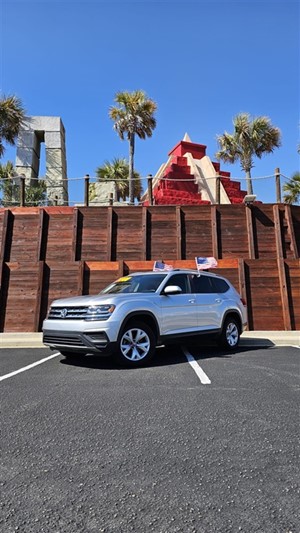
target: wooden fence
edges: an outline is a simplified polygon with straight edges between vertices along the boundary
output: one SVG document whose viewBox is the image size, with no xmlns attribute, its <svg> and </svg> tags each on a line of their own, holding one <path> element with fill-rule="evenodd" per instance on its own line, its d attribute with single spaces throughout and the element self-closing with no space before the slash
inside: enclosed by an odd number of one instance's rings
<svg viewBox="0 0 300 533">
<path fill-rule="evenodd" d="M 122 275 L 138 270 L 152 270 L 154 260 L 162 260 L 176 268 L 195 267 L 195 256 L 214 256 L 218 261 L 218 272 L 227 277 L 247 300 L 250 330 L 300 330 L 300 207 L 281 204 L 238 205 L 187 206 L 135 206 L 113 207 L 56 207 L 0 209 L 0 332 L 29 332 L 40 331 L 48 307 L 53 299 L 81 294 L 96 293 L 111 281 Z"/>
</svg>

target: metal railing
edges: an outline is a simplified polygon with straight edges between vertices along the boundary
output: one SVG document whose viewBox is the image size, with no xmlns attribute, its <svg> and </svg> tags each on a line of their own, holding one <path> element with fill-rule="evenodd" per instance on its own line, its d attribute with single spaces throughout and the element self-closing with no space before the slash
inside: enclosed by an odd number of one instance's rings
<svg viewBox="0 0 300 533">
<path fill-rule="evenodd" d="M 68 206 L 77 205 L 81 206 L 98 205 L 114 205 L 115 201 L 114 194 L 110 192 L 107 197 L 96 201 L 91 200 L 91 183 L 98 183 L 113 182 L 117 185 L 118 181 L 125 181 L 123 180 L 100 180 L 92 178 L 87 173 L 84 177 L 63 179 L 56 185 L 51 183 L 50 188 L 53 190 L 56 186 L 61 188 L 64 181 L 68 182 L 66 189 L 70 189 L 70 185 L 75 182 L 83 182 L 83 202 L 79 200 L 73 201 L 64 201 L 60 200 L 52 194 L 51 199 L 47 194 L 47 189 L 41 201 L 31 202 L 26 201 L 26 195 L 27 187 L 33 187 L 28 184 L 37 181 L 41 181 L 41 178 L 31 179 L 30 180 L 23 175 L 13 176 L 10 178 L 2 178 L 0 181 L 0 206 L 4 207 L 17 206 L 23 207 L 32 205 L 43 206 L 63 205 Z M 147 185 L 146 191 L 143 195 L 141 200 L 135 202 L 134 205 L 142 205 L 147 198 L 148 205 L 154 205 L 155 201 L 153 192 L 160 181 L 178 181 L 182 182 L 182 179 L 176 179 L 161 176 L 160 180 L 150 174 L 146 177 L 142 178 L 134 178 L 145 181 Z M 289 180 L 286 176 L 281 173 L 279 168 L 276 168 L 273 175 L 251 178 L 253 183 L 263 180 L 272 180 L 276 199 L 275 203 L 282 203 L 282 187 L 281 183 L 282 179 Z M 218 175 L 205 178 L 205 180 L 215 180 L 215 204 L 221 204 L 221 187 L 224 176 Z M 14 192 L 12 197 L 3 191 L 3 185 L 5 181 L 11 182 Z M 246 178 L 236 178 L 229 176 L 230 181 L 237 181 L 242 183 Z M 192 175 L 191 178 L 185 178 L 183 182 L 190 182 L 197 183 Z M 123 201 L 122 204 L 129 205 L 129 202 Z M 44 179 L 46 185 L 48 181 Z"/>
</svg>

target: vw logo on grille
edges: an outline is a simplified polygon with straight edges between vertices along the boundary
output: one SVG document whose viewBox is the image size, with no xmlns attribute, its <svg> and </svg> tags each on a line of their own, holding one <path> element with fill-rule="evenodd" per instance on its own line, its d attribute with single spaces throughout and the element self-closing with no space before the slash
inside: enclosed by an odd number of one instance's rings
<svg viewBox="0 0 300 533">
<path fill-rule="evenodd" d="M 68 312 L 69 311 L 65 308 L 63 309 L 62 309 L 60 314 L 61 318 L 65 318 L 67 316 Z"/>
</svg>

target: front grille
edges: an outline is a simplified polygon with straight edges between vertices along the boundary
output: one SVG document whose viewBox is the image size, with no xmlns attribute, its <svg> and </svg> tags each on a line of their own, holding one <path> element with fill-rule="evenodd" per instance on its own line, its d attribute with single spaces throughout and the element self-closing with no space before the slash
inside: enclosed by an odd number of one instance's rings
<svg viewBox="0 0 300 533">
<path fill-rule="evenodd" d="M 58 319 L 66 320 L 70 319 L 75 320 L 83 320 L 86 318 L 88 307 L 86 306 L 84 307 L 51 307 L 49 313 L 48 318 L 51 319 L 60 320 Z"/>
<path fill-rule="evenodd" d="M 85 345 L 83 341 L 79 335 L 75 334 L 61 335 L 57 333 L 55 334 L 49 333 L 45 333 L 43 337 L 43 341 L 45 344 L 56 345 L 63 345 L 70 346 L 85 347 Z"/>
</svg>

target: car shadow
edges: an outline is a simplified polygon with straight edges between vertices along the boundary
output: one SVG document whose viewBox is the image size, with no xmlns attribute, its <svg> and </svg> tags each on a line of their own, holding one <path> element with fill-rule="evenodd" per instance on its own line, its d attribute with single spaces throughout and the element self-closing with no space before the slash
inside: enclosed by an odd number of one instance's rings
<svg viewBox="0 0 300 533">
<path fill-rule="evenodd" d="M 153 359 L 147 364 L 137 368 L 123 366 L 116 361 L 112 356 L 82 355 L 83 356 L 78 355 L 70 358 L 64 358 L 63 356 L 59 363 L 66 365 L 93 369 L 118 370 L 137 370 L 143 368 L 147 368 L 161 366 L 168 366 L 177 364 L 181 364 L 186 361 L 186 358 L 178 345 L 175 347 L 158 347 L 155 352 Z"/>
<path fill-rule="evenodd" d="M 185 346 L 184 349 L 186 354 L 187 352 L 194 357 L 193 358 L 197 360 L 215 358 L 231 358 L 237 355 L 246 354 L 250 351 L 260 350 L 263 348 L 260 346 L 240 346 L 235 349 L 230 351 L 226 350 L 222 350 L 220 347 L 214 346 L 204 346 L 200 347 L 190 346 Z"/>
<path fill-rule="evenodd" d="M 124 368 L 117 364 L 115 360 L 111 357 L 107 357 L 91 355 L 77 355 L 70 358 L 64 358 L 63 355 L 60 361 L 61 364 L 74 367 L 74 366 L 84 368 L 96 369 L 111 370 L 122 369 Z M 126 368 L 123 369 L 126 370 Z"/>
<path fill-rule="evenodd" d="M 246 354 L 250 351 L 261 349 L 261 346 L 240 346 L 235 350 L 229 352 L 221 349 L 217 346 L 211 345 L 179 345 L 172 345 L 157 347 L 154 357 L 149 363 L 141 367 L 136 368 L 158 367 L 175 365 L 187 362 L 186 354 L 191 355 L 196 361 L 214 358 L 231 358 L 235 355 Z M 59 362 L 64 365 L 80 367 L 84 368 L 110 370 L 132 370 L 135 368 L 123 366 L 117 363 L 113 357 L 107 357 L 91 355 L 75 356 L 72 358 L 63 358 Z"/>
</svg>

